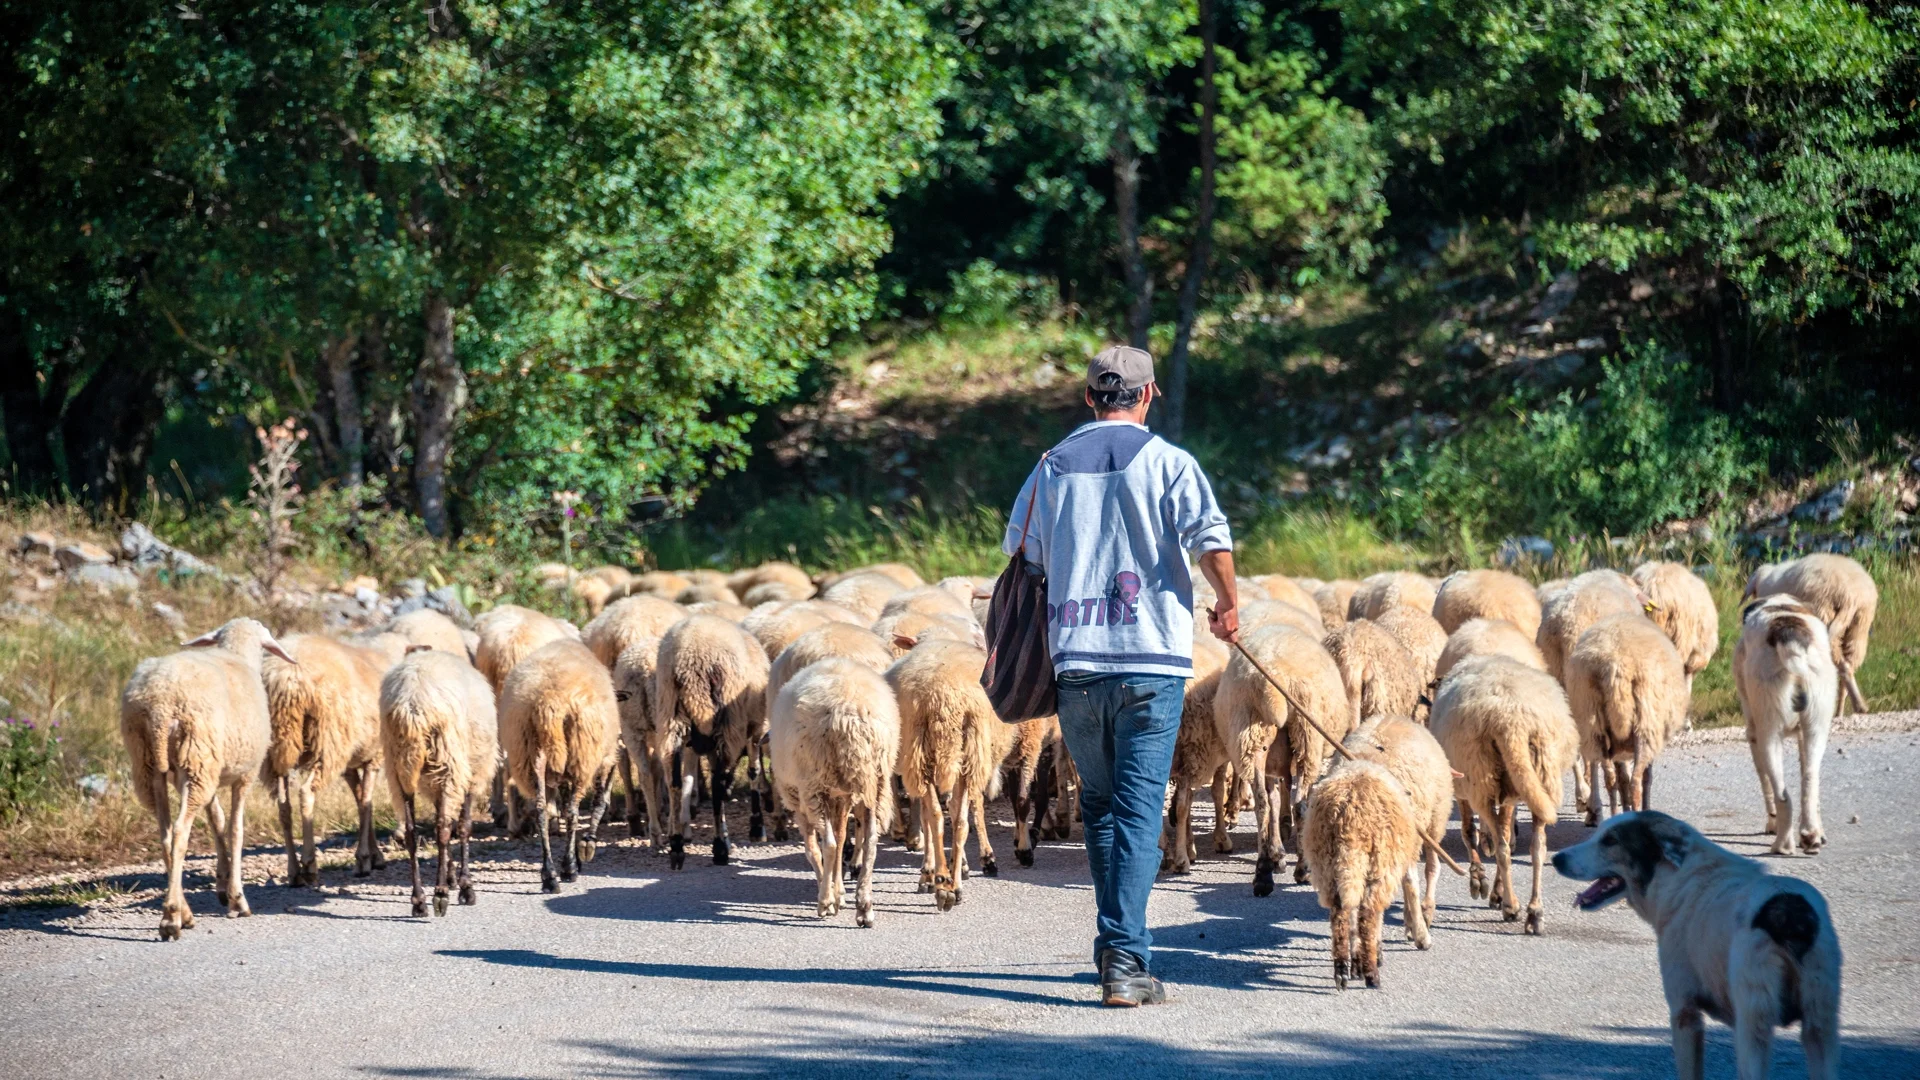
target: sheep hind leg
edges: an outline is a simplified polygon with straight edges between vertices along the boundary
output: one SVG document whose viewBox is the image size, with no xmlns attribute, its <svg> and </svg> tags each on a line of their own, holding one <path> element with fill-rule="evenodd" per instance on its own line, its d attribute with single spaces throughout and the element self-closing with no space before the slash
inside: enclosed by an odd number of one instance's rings
<svg viewBox="0 0 1920 1080">
<path fill-rule="evenodd" d="M 318 888 L 320 884 L 317 863 L 317 854 L 314 830 L 314 817 L 317 779 L 314 770 L 300 770 L 297 788 L 302 837 L 301 872 L 303 883 L 309 887 Z"/>
<path fill-rule="evenodd" d="M 206 809 L 206 814 L 215 852 L 214 890 L 217 901 L 225 908 L 229 902 L 229 869 L 228 862 L 230 852 L 227 841 L 227 820 L 219 798 L 219 794 L 216 790 L 214 797 L 209 800 Z"/>
<path fill-rule="evenodd" d="M 836 829 L 835 836 L 842 841 L 835 845 L 832 853 L 833 869 L 830 879 L 832 914 L 837 915 L 845 904 L 844 878 L 849 859 L 848 850 L 852 836 L 850 820 L 852 812 L 852 801 L 849 796 L 839 795 L 834 797 L 830 818 Z"/>
<path fill-rule="evenodd" d="M 1505 921 L 1518 921 L 1518 907 L 1512 882 L 1512 846 L 1516 801 L 1507 798 L 1495 809 L 1494 832 L 1495 854 L 1497 862 L 1496 895 L 1490 899 L 1500 907 Z"/>
<path fill-rule="evenodd" d="M 354 878 L 370 877 L 373 869 L 371 786 L 368 782 L 368 770 L 364 768 L 349 768 L 344 771 L 343 776 L 354 798 L 358 813 L 358 826 L 356 836 Z"/>
<path fill-rule="evenodd" d="M 1391 901 L 1391 889 L 1369 887 L 1360 907 L 1357 920 L 1358 950 L 1357 967 L 1367 989 L 1381 988 L 1380 959 L 1382 929 L 1385 909 Z"/>
<path fill-rule="evenodd" d="M 642 806 L 645 801 L 636 778 L 636 771 L 640 776 L 639 783 L 648 780 L 648 772 L 643 759 L 637 764 L 634 755 L 624 743 L 619 748 L 617 765 L 625 793 L 625 815 L 630 837 L 636 839 L 641 835 L 643 826 Z"/>
<path fill-rule="evenodd" d="M 1462 836 L 1469 859 L 1469 893 L 1471 899 L 1482 899 L 1488 896 L 1488 883 L 1479 840 L 1475 809 L 1466 801 L 1461 799 L 1458 803 Z"/>
<path fill-rule="evenodd" d="M 1161 869 L 1164 873 L 1184 874 L 1191 870 L 1190 818 L 1192 793 L 1192 782 L 1184 776 L 1178 776 L 1175 780 L 1171 803 L 1163 828 L 1162 838 L 1163 856 Z"/>
<path fill-rule="evenodd" d="M 872 883 L 877 855 L 878 835 L 877 820 L 878 816 L 874 807 L 868 805 L 859 810 L 859 825 L 861 854 L 856 895 L 856 924 L 864 928 L 872 928 L 875 924 Z"/>
<path fill-rule="evenodd" d="M 1350 971 L 1354 917 L 1353 912 L 1341 906 L 1337 900 L 1330 912 L 1330 943 L 1332 955 L 1333 977 L 1337 990 L 1346 990 Z"/>
<path fill-rule="evenodd" d="M 1244 756 L 1236 774 L 1249 777 L 1253 790 L 1258 855 L 1254 872 L 1253 892 L 1256 897 L 1270 896 L 1275 888 L 1274 875 L 1285 853 L 1279 849 L 1277 816 L 1264 771 L 1264 751 L 1257 748 Z"/>
<path fill-rule="evenodd" d="M 1237 817 L 1237 805 L 1234 800 L 1235 776 L 1224 763 L 1215 772 L 1211 785 L 1214 810 L 1214 850 L 1219 854 L 1230 854 L 1234 851 L 1231 830 Z"/>
<path fill-rule="evenodd" d="M 1405 870 L 1402 883 L 1403 921 L 1408 938 L 1418 949 L 1427 950 L 1431 945 L 1430 931 L 1427 923 L 1425 904 L 1421 896 L 1420 881 L 1420 864 L 1416 862 Z"/>
<path fill-rule="evenodd" d="M 444 917 L 449 907 L 453 876 L 450 854 L 452 822 L 451 805 L 446 794 L 443 790 L 436 800 L 435 813 L 437 858 L 433 905 L 435 917 Z"/>
<path fill-rule="evenodd" d="M 1037 772 L 1037 760 L 1023 760 L 1016 776 L 1015 784 L 1009 796 L 1014 816 L 1014 848 L 1016 860 L 1022 867 L 1031 867 L 1034 863 L 1033 851 L 1034 839 L 1033 825 L 1029 821 L 1034 805 L 1034 784 Z"/>
<path fill-rule="evenodd" d="M 287 882 L 290 887 L 300 887 L 304 882 L 299 850 L 294 833 L 291 776 L 283 775 L 273 781 L 273 790 L 286 849 L 287 869 Z"/>
<path fill-rule="evenodd" d="M 1531 879 L 1530 897 L 1525 922 L 1525 933 L 1537 936 L 1541 933 L 1541 923 L 1543 911 L 1542 888 L 1542 879 L 1546 868 L 1547 842 L 1546 826 L 1530 807 L 1531 827 L 1530 845 Z"/>
<path fill-rule="evenodd" d="M 998 875 L 997 864 L 989 836 L 986 817 L 987 809 L 986 800 L 983 796 L 969 800 L 974 828 L 977 832 L 981 861 L 981 873 L 985 876 L 994 877 Z"/>
<path fill-rule="evenodd" d="M 566 779 L 561 782 L 558 790 L 559 810 L 562 815 L 565 832 L 560 859 L 559 876 L 561 883 L 572 883 L 577 879 L 579 863 L 578 856 L 580 805 L 578 787 L 572 779 Z"/>
<path fill-rule="evenodd" d="M 541 850 L 541 892 L 552 894 L 560 892 L 560 882 L 555 873 L 548 809 L 545 772 L 545 754 L 536 752 L 531 767 L 534 787 L 533 798 L 533 817 Z"/>
<path fill-rule="evenodd" d="M 477 902 L 470 874 L 470 847 L 473 818 L 473 798 L 470 791 L 463 799 L 461 813 L 460 852 L 460 864 L 458 880 L 458 903 L 469 907 Z"/>
<path fill-rule="evenodd" d="M 764 775 L 760 741 L 754 740 L 749 743 L 747 751 L 747 780 L 749 803 L 749 842 L 764 842 L 767 837 L 763 796 Z"/>
<path fill-rule="evenodd" d="M 946 798 L 946 832 L 948 844 L 946 859 L 949 871 L 950 897 L 946 907 L 950 908 L 962 899 L 963 885 L 969 874 L 966 850 L 966 842 L 969 831 L 969 793 L 963 779 Z M 940 893 L 936 888 L 936 902 L 940 901 Z"/>
<path fill-rule="evenodd" d="M 668 838 L 670 869 L 678 871 L 684 867 L 685 847 L 690 833 L 698 763 L 693 751 L 683 748 L 672 753 L 672 827 Z"/>
<path fill-rule="evenodd" d="M 597 850 L 597 832 L 609 807 L 613 777 L 611 769 L 606 769 L 596 778 L 585 811 L 585 823 L 574 848 L 577 861 L 581 866 L 594 860 Z"/>
<path fill-rule="evenodd" d="M 407 849 L 412 886 L 411 899 L 411 915 L 424 917 L 427 913 L 426 899 L 419 862 L 418 848 L 419 832 L 415 796 L 411 792 L 401 801 L 402 820 L 407 832 Z"/>
<path fill-rule="evenodd" d="M 730 841 L 725 811 L 730 794 L 732 775 L 731 763 L 724 762 L 722 752 L 716 750 L 711 757 L 712 776 L 710 782 L 715 833 L 712 849 L 713 865 L 728 866 L 730 859 Z"/>
<path fill-rule="evenodd" d="M 167 883 L 159 932 L 161 940 L 178 940 L 183 930 L 192 928 L 194 924 L 192 913 L 185 901 L 182 881 L 192 820 L 196 811 L 191 798 L 191 783 L 183 775 L 179 787 L 180 810 L 170 822 L 166 816 L 165 780 L 157 777 L 155 782 L 161 793 L 156 802 L 156 813 L 161 817 L 167 864 Z"/>
<path fill-rule="evenodd" d="M 828 914 L 830 864 L 822 842 L 821 832 L 828 832 L 827 841 L 831 843 L 831 827 L 817 821 L 813 813 L 808 811 L 801 814 L 797 822 L 802 832 L 804 848 L 809 861 L 816 873 L 816 917 L 826 918 Z"/>
</svg>

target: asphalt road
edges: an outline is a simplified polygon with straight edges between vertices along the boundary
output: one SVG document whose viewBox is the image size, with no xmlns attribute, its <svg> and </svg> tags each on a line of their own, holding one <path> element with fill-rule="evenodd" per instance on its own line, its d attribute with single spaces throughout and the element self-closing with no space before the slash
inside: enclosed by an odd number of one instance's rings
<svg viewBox="0 0 1920 1080">
<path fill-rule="evenodd" d="M 622 838 L 559 896 L 540 895 L 528 845 L 486 845 L 479 904 L 431 921 L 409 917 L 401 860 L 368 883 L 329 871 L 323 892 L 250 885 L 253 919 L 223 920 L 206 888 L 212 860 L 196 860 L 189 877 L 198 926 L 176 944 L 159 943 L 152 869 L 118 877 L 134 894 L 85 909 L 12 912 L 0 924 L 0 1077 L 814 1076 L 1275 1074 L 1306 1080 L 1322 1077 L 1641 1077 L 1673 1074 L 1651 933 L 1624 904 L 1587 916 L 1569 907 L 1574 884 L 1550 878 L 1544 937 L 1531 938 L 1467 896 L 1464 880 L 1444 875 L 1431 952 L 1414 951 L 1390 913 L 1381 991 L 1333 989 L 1325 919 L 1309 888 L 1287 884 L 1264 900 L 1251 896 L 1250 829 L 1231 858 L 1206 855 L 1192 875 L 1162 882 L 1151 903 L 1157 968 L 1176 995 L 1170 1005 L 1124 1012 L 1099 1009 L 1088 957 L 1092 902 L 1078 841 L 1043 845 L 1030 871 L 1014 864 L 1008 831 L 996 826 L 1002 876 L 970 881 L 964 902 L 945 915 L 915 889 L 916 856 L 883 847 L 876 930 L 813 918 L 811 877 L 798 845 L 741 845 L 728 868 L 696 856 L 682 873 Z M 1769 864 L 1814 882 L 1829 898 L 1844 948 L 1844 1075 L 1920 1077 L 1920 814 L 1920 733 L 1839 735 L 1826 770 L 1827 852 Z M 1757 786 L 1743 743 L 1718 742 L 1670 749 L 1655 792 L 1658 803 L 1744 854 L 1764 851 Z M 1728 1032 L 1709 1025 L 1709 1076 L 1733 1075 Z M 1777 1076 L 1805 1074 L 1794 1032 L 1775 1046 Z M 251 883 L 283 864 L 262 846 L 249 858 Z M 1552 846 L 1576 842 L 1586 830 L 1561 824 Z"/>
</svg>

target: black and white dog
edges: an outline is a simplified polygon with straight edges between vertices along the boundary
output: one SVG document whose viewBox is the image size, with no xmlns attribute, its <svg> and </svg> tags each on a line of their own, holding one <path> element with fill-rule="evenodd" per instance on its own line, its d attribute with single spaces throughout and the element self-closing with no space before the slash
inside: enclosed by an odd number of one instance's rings
<svg viewBox="0 0 1920 1080">
<path fill-rule="evenodd" d="M 1737 1072 L 1741 1080 L 1758 1080 L 1767 1076 L 1774 1028 L 1799 1022 L 1810 1077 L 1837 1078 L 1841 951 L 1823 896 L 1799 879 L 1769 874 L 1757 863 L 1719 847 L 1686 823 L 1659 812 L 1639 811 L 1610 817 L 1590 840 L 1555 854 L 1552 864 L 1562 875 L 1593 883 L 1574 900 L 1581 910 L 1595 911 L 1623 897 L 1657 931 L 1660 972 L 1670 1013 L 1677 1073 L 1680 1080 L 1699 1080 L 1703 1074 L 1703 1012 L 1735 1030 Z"/>
</svg>

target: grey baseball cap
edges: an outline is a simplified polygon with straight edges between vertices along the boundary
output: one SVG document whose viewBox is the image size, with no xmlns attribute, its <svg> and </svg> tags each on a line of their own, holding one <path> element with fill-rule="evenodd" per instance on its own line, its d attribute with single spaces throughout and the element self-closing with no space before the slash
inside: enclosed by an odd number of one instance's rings
<svg viewBox="0 0 1920 1080">
<path fill-rule="evenodd" d="M 1094 390 L 1136 389 L 1155 381 L 1152 355 L 1144 350 L 1117 344 L 1101 351 L 1089 363 L 1087 371 L 1087 386 Z"/>
</svg>

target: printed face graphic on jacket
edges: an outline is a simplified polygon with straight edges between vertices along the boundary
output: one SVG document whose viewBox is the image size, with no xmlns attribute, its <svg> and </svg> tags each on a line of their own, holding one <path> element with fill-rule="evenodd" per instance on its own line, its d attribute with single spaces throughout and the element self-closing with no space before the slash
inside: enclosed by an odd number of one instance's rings
<svg viewBox="0 0 1920 1080">
<path fill-rule="evenodd" d="M 1131 625 L 1138 622 L 1138 599 L 1143 584 L 1139 575 L 1131 571 L 1118 571 L 1111 579 L 1105 596 L 1066 601 L 1058 606 L 1049 604 L 1049 622 L 1056 622 L 1061 628 Z"/>
</svg>

